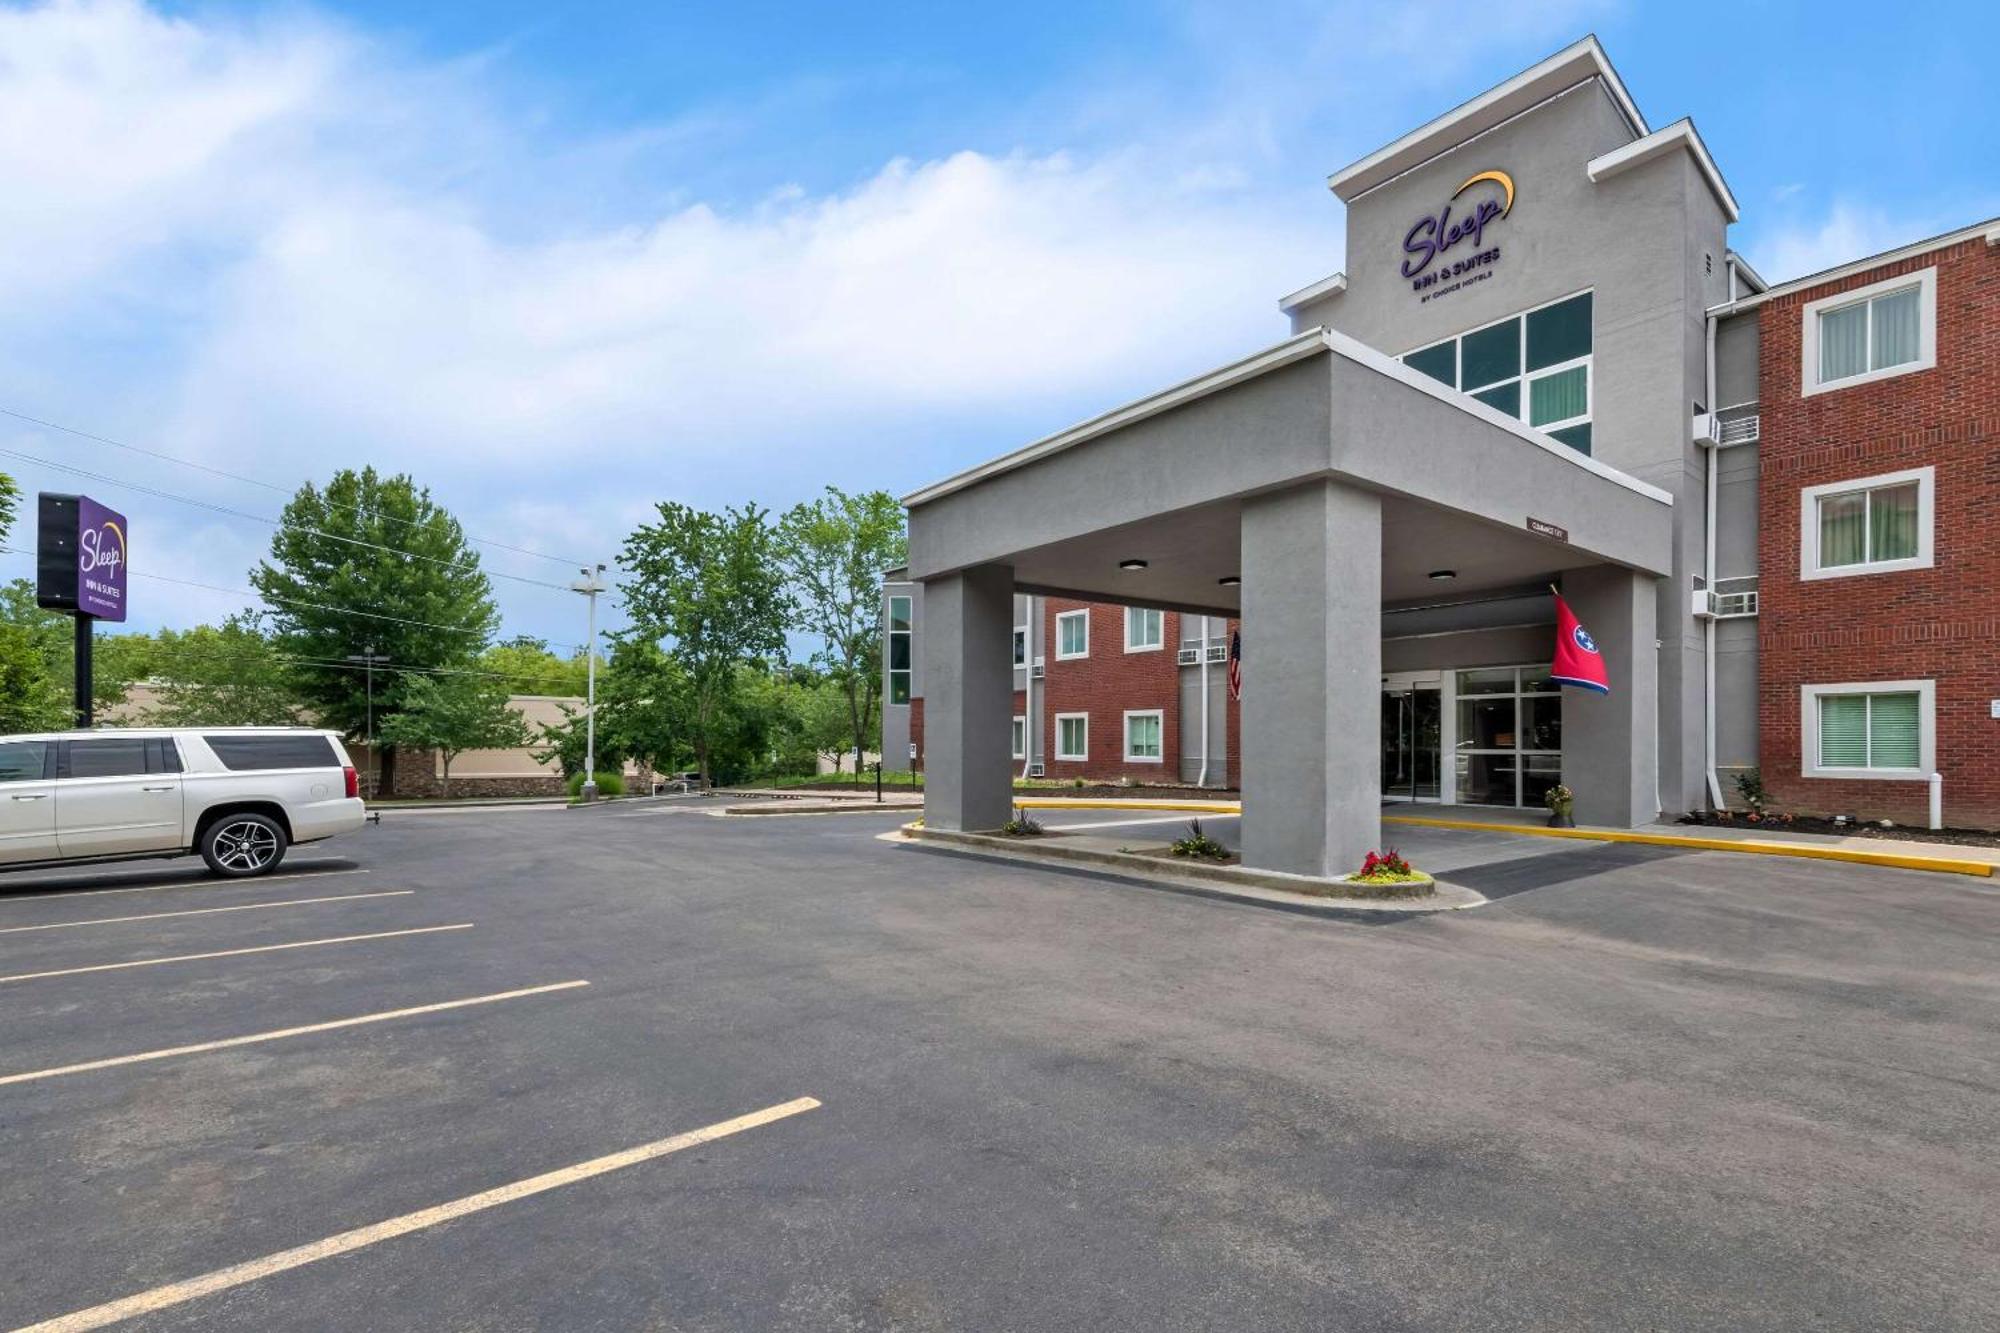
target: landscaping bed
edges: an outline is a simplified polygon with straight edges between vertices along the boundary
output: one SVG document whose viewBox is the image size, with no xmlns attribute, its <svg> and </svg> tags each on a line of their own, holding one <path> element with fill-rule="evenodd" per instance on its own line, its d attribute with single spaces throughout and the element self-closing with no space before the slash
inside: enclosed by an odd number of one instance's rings
<svg viewBox="0 0 2000 1333">
<path fill-rule="evenodd" d="M 1900 823 L 1884 829 L 1878 822 L 1852 822 L 1837 825 L 1832 819 L 1811 816 L 1767 815 L 1757 818 L 1745 813 L 1722 815 L 1712 812 L 1684 815 L 1677 822 L 1682 825 L 1735 829 L 1774 833 L 1806 833 L 1883 840 L 1914 841 L 1965 846 L 2000 847 L 2000 832 L 1950 828 L 1934 830 Z"/>
</svg>

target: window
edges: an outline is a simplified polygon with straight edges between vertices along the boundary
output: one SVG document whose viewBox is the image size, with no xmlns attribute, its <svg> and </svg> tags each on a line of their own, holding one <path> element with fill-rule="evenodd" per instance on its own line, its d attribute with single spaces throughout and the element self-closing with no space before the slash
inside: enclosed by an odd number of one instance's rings
<svg viewBox="0 0 2000 1333">
<path fill-rule="evenodd" d="M 1012 658 L 1013 665 L 1018 668 L 1026 665 L 1027 657 L 1027 650 L 1028 630 L 1026 626 L 1016 626 L 1013 631 Z"/>
<path fill-rule="evenodd" d="M 1401 358 L 1406 365 L 1534 427 L 1585 454 L 1591 453 L 1592 293 L 1585 292 L 1411 352 Z"/>
<path fill-rule="evenodd" d="M 1016 761 L 1027 758 L 1027 721 L 1024 716 L 1016 715 L 1012 720 L 1012 732 L 1011 755 Z"/>
<path fill-rule="evenodd" d="M 1933 551 L 1935 467 L 1927 467 L 1804 488 L 1801 493 L 1801 578 L 1807 580 L 1933 567 Z"/>
<path fill-rule="evenodd" d="M 45 741 L 22 741 L 0 744 L 0 783 L 42 780 L 50 775 L 47 763 L 52 744 Z"/>
<path fill-rule="evenodd" d="M 1057 733 L 1056 759 L 1078 761 L 1088 759 L 1088 714 L 1074 714 L 1057 714 L 1055 718 Z"/>
<path fill-rule="evenodd" d="M 1089 613 L 1086 609 L 1060 613 L 1056 618 L 1058 660 L 1089 656 Z"/>
<path fill-rule="evenodd" d="M 1125 611 L 1126 641 L 1125 651 L 1132 652 L 1156 650 L 1162 648 L 1164 643 L 1164 614 L 1161 610 L 1129 607 Z"/>
<path fill-rule="evenodd" d="M 1161 762 L 1163 758 L 1163 712 L 1159 710 L 1129 711 L 1124 713 L 1125 736 L 1125 758 L 1127 762 Z"/>
<path fill-rule="evenodd" d="M 1931 268 L 1811 302 L 1804 306 L 1802 341 L 1802 392 L 1808 395 L 1926 369 L 1936 364 L 1936 269 Z"/>
<path fill-rule="evenodd" d="M 234 771 L 250 771 L 301 768 L 327 768 L 340 766 L 328 738 L 314 734 L 280 735 L 222 735 L 206 735 L 202 738 L 224 767 Z"/>
<path fill-rule="evenodd" d="M 1456 674 L 1457 723 L 1454 763 L 1457 799 L 1460 803 L 1521 807 L 1541 806 L 1546 790 L 1561 781 L 1561 696 L 1546 667 L 1503 667 L 1461 671 Z"/>
<path fill-rule="evenodd" d="M 905 594 L 888 597 L 889 619 L 886 649 L 888 672 L 888 704 L 907 705 L 912 699 L 913 613 L 913 599 Z"/>
<path fill-rule="evenodd" d="M 120 737 L 66 742 L 67 759 L 65 776 L 73 778 L 94 778 L 145 775 L 149 770 L 149 756 L 158 753 L 146 737 Z"/>
<path fill-rule="evenodd" d="M 1811 777 L 1908 780 L 1927 777 L 1935 766 L 1935 686 L 1926 680 L 1802 686 L 1802 776 Z"/>
</svg>

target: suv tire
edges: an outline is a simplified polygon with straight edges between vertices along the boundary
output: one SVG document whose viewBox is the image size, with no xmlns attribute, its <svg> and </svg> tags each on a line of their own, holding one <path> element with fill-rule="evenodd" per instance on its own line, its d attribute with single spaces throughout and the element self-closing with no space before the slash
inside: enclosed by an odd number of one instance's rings
<svg viewBox="0 0 2000 1333">
<path fill-rule="evenodd" d="M 289 841 L 283 828 L 273 819 L 258 813 L 245 812 L 222 815 L 204 829 L 199 840 L 198 851 L 212 872 L 222 877 L 241 878 L 265 874 L 275 869 L 285 857 Z"/>
</svg>

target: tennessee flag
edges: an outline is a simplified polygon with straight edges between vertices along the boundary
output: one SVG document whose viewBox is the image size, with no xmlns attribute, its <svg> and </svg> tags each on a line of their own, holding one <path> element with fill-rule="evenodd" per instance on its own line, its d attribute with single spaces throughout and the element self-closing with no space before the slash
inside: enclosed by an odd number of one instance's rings
<svg viewBox="0 0 2000 1333">
<path fill-rule="evenodd" d="M 1579 622 L 1560 595 L 1555 594 L 1557 629 L 1551 678 L 1561 685 L 1578 687 L 1606 694 L 1610 691 L 1606 666 L 1595 641 Z"/>
</svg>

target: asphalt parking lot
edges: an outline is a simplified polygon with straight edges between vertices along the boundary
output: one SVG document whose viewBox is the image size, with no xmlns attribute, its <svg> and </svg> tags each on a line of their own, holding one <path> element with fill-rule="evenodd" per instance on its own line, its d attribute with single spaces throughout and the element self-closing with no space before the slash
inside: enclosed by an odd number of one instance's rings
<svg viewBox="0 0 2000 1333">
<path fill-rule="evenodd" d="M 1518 844 L 1439 843 L 1489 906 L 1370 927 L 1158 892 L 1091 875 L 884 844 L 893 816 L 709 819 L 688 805 L 390 815 L 379 829 L 297 853 L 278 880 L 224 884 L 184 861 L 0 878 L 0 1155 L 0 1327 L 191 1329 L 1989 1329 L 2000 1325 L 1993 1201 L 2000 1193 L 2000 994 L 1994 882 L 1838 865 L 1594 846 L 1524 857 Z"/>
</svg>

